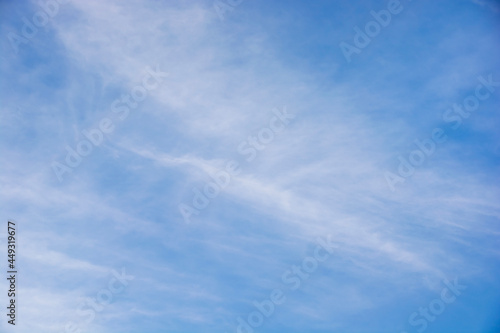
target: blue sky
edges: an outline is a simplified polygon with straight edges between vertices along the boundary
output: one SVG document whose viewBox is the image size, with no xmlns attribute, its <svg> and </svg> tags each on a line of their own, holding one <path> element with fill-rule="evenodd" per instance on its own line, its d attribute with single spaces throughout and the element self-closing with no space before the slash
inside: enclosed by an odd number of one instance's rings
<svg viewBox="0 0 500 333">
<path fill-rule="evenodd" d="M 7 219 L 14 219 L 18 226 L 18 316 L 15 329 L 2 317 L 1 332 L 92 332 L 97 333 L 180 332 L 478 332 L 491 333 L 500 331 L 500 194 L 498 183 L 500 160 L 500 5 L 495 0 L 392 1 L 238 1 L 117 1 L 0 1 L 0 83 L 1 218 L 4 222 L 0 244 L 5 259 Z M 356 39 L 370 39 L 369 45 L 346 57 L 341 42 L 356 47 Z M 387 24 L 371 23 L 381 31 L 365 31 L 373 20 L 372 11 L 386 17 Z M 274 307 L 271 314 L 257 308 L 254 302 Z M 282 293 L 281 302 L 271 301 L 273 290 Z M 7 280 L 1 279 L 0 290 L 8 290 Z M 3 305 L 9 301 L 4 292 L 0 292 Z"/>
</svg>

